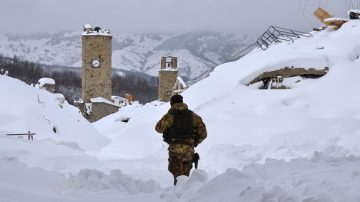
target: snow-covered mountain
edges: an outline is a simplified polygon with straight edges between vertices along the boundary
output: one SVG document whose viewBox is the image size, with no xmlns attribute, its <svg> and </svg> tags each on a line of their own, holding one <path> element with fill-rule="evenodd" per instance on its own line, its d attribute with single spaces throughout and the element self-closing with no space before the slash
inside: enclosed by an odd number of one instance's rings
<svg viewBox="0 0 360 202">
<path fill-rule="evenodd" d="M 158 34 L 119 34 L 113 33 L 113 57 L 112 64 L 114 68 L 131 71 L 139 71 L 150 75 L 157 76 L 160 64 L 160 60 L 162 56 L 170 55 L 178 57 L 178 65 L 181 75 L 187 80 L 196 81 L 208 74 L 216 66 L 222 63 L 234 53 L 245 46 L 251 41 L 250 37 L 245 36 L 229 35 L 210 32 L 195 32 L 174 35 Z M 66 32 L 53 34 L 33 35 L 13 36 L 5 34 L 0 34 L 0 54 L 11 57 L 16 56 L 27 60 L 49 65 L 54 65 L 74 67 L 81 67 L 81 32 Z"/>
</svg>

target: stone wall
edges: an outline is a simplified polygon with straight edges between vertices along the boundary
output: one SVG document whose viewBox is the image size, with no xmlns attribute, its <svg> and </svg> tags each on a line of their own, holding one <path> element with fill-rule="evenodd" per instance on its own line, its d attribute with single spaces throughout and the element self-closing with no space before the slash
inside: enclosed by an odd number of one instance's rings
<svg viewBox="0 0 360 202">
<path fill-rule="evenodd" d="M 116 106 L 110 104 L 104 103 L 92 103 L 92 109 L 91 114 L 86 117 L 90 122 L 94 122 L 104 117 L 113 113 L 117 112 L 119 108 Z"/>
<path fill-rule="evenodd" d="M 171 97 L 174 84 L 176 83 L 178 71 L 176 70 L 160 70 L 159 73 L 159 80 L 158 99 L 160 99 L 162 101 L 167 102 L 169 101 Z"/>
<path fill-rule="evenodd" d="M 52 85 L 47 84 L 43 85 L 43 88 L 49 92 L 54 93 L 55 91 L 55 85 Z"/>
<path fill-rule="evenodd" d="M 111 75 L 111 67 L 112 45 L 112 36 L 94 35 L 82 35 L 82 69 L 83 67 L 82 76 L 82 96 L 84 103 L 89 103 L 91 98 L 96 97 L 103 97 L 109 100 L 111 99 L 112 92 Z M 98 68 L 94 68 L 91 63 L 93 59 L 100 59 L 100 65 Z"/>
</svg>

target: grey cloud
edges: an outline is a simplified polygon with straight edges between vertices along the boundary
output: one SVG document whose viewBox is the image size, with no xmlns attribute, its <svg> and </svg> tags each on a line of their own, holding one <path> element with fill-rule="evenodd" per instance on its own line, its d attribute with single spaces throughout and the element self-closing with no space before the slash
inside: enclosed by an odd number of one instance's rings
<svg viewBox="0 0 360 202">
<path fill-rule="evenodd" d="M 110 29 L 114 32 L 144 32 L 148 33 L 155 32 L 182 32 L 198 30 L 209 30 L 248 33 L 258 32 L 270 25 L 288 27 L 305 31 L 320 25 L 312 13 L 319 5 L 340 17 L 346 17 L 346 11 L 350 8 L 359 9 L 359 0 L 338 0 L 334 1 L 324 0 L 0 0 L 0 16 L 2 32 L 6 32 L 22 34 L 36 32 L 56 32 L 66 30 L 81 30 L 83 24 L 88 23 Z"/>
</svg>

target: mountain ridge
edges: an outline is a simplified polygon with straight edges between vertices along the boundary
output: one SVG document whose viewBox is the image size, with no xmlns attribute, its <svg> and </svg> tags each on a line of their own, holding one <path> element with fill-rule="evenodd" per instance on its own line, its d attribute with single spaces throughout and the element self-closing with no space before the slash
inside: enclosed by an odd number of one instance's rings
<svg viewBox="0 0 360 202">
<path fill-rule="evenodd" d="M 242 48 L 248 45 L 252 39 L 251 37 L 232 34 L 225 34 L 207 31 L 202 32 L 189 32 L 177 34 L 129 34 L 123 33 L 117 34 L 113 34 L 113 40 L 112 47 L 113 51 L 112 60 L 112 65 L 114 69 L 141 72 L 153 76 L 157 76 L 161 57 L 169 55 L 178 57 L 178 66 L 180 74 L 187 81 L 192 83 L 206 76 L 218 65 L 224 62 L 232 55 Z M 71 67 L 81 67 L 81 32 L 77 31 L 63 32 L 47 34 L 16 35 L 4 34 L 0 34 L 0 54 L 8 57 L 12 57 L 16 56 L 22 59 L 47 65 L 53 65 Z"/>
</svg>

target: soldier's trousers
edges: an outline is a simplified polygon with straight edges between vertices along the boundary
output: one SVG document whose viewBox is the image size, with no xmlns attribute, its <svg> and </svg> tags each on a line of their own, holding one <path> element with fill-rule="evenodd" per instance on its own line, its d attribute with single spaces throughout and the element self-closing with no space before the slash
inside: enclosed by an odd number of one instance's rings
<svg viewBox="0 0 360 202">
<path fill-rule="evenodd" d="M 169 151 L 169 157 L 168 162 L 169 162 L 168 166 L 168 170 L 173 174 L 174 178 L 174 179 L 179 176 L 182 175 L 190 176 L 189 175 L 192 168 L 192 163 L 194 152 L 193 148 L 192 150 L 185 152 L 180 153 Z"/>
</svg>

